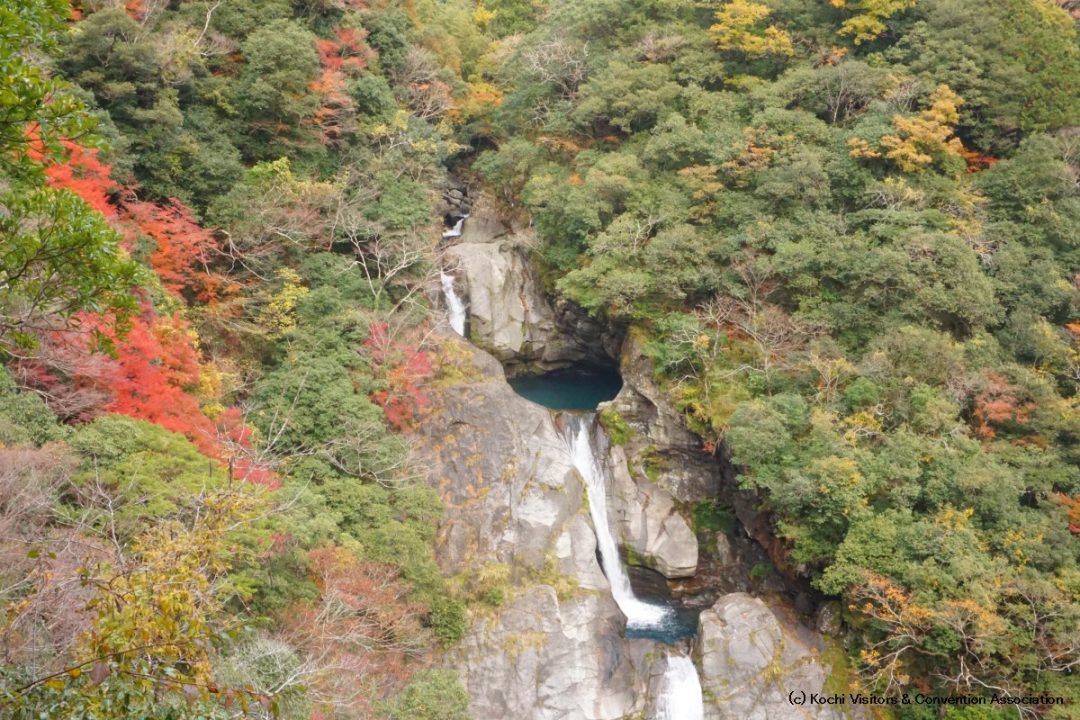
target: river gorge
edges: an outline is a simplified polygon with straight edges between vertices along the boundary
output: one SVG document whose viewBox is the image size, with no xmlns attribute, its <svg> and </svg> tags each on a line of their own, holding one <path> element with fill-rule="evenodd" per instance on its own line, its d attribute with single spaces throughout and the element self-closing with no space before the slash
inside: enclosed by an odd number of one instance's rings
<svg viewBox="0 0 1080 720">
<path fill-rule="evenodd" d="M 763 528 L 752 498 L 736 489 L 721 459 L 708 455 L 652 380 L 651 366 L 631 329 L 607 327 L 565 303 L 553 302 L 543 289 L 528 252 L 528 231 L 513 229 L 481 198 L 469 217 L 452 218 L 444 235 L 444 262 L 437 291 L 446 310 L 446 339 L 463 355 L 464 378 L 439 389 L 434 416 L 419 427 L 429 480 L 440 492 L 448 508 L 438 532 L 438 556 L 444 573 L 466 579 L 500 576 L 509 588 L 501 604 L 472 612 L 465 638 L 446 661 L 459 670 L 477 720 L 519 718 L 582 720 L 721 720 L 807 717 L 786 699 L 790 690 L 818 690 L 839 675 L 824 659 L 832 642 L 824 634 L 837 610 L 809 602 L 773 569 L 753 527 Z M 826 709 L 814 717 L 839 718 L 847 711 Z M 722 520 L 720 530 L 708 521 L 711 513 Z"/>
</svg>

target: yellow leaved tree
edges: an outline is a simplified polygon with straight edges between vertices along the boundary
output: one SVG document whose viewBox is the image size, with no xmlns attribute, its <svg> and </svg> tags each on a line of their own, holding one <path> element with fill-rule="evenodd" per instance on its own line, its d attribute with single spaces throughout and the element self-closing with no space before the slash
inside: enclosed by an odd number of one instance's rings
<svg viewBox="0 0 1080 720">
<path fill-rule="evenodd" d="M 901 11 L 915 6 L 918 0 L 829 0 L 834 7 L 852 10 L 858 13 L 844 21 L 839 30 L 839 34 L 852 36 L 853 41 L 856 45 L 878 38 L 886 29 L 885 20 Z"/>
<path fill-rule="evenodd" d="M 231 630 L 224 603 L 239 594 L 229 574 L 240 561 L 251 562 L 250 551 L 236 534 L 249 525 L 263 504 L 254 485 L 214 490 L 194 500 L 191 517 L 166 519 L 132 540 L 124 549 L 78 570 L 88 603 L 72 611 L 86 619 L 85 628 L 74 641 L 69 656 L 61 660 L 60 668 L 17 686 L 0 685 L 0 715 L 17 718 L 72 717 L 99 720 L 116 717 L 180 717 L 187 707 L 193 717 L 210 707 L 234 707 L 244 712 L 251 705 L 273 714 L 277 699 L 248 687 L 222 687 L 216 684 L 211 663 L 216 642 Z"/>
<path fill-rule="evenodd" d="M 716 23 L 709 28 L 709 32 L 719 48 L 724 51 L 738 52 L 751 57 L 759 57 L 770 55 L 789 57 L 794 54 L 791 38 L 787 33 L 774 25 L 764 25 L 770 13 L 766 5 L 745 0 L 734 0 L 723 4 L 715 13 Z"/>
<path fill-rule="evenodd" d="M 948 156 L 961 157 L 964 149 L 960 140 L 954 136 L 955 128 L 959 121 L 959 108 L 963 103 L 963 99 L 946 85 L 942 83 L 929 96 L 929 106 L 914 116 L 895 115 L 891 121 L 895 132 L 880 137 L 875 146 L 860 137 L 849 140 L 850 154 L 858 158 L 884 158 L 892 162 L 903 172 L 916 172 Z"/>
</svg>

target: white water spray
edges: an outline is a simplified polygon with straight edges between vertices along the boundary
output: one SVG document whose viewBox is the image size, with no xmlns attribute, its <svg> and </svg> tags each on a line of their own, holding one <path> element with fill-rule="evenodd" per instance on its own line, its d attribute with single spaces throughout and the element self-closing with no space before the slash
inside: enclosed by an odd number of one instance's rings
<svg viewBox="0 0 1080 720">
<path fill-rule="evenodd" d="M 599 548 L 603 568 L 610 584 L 613 598 L 626 617 L 628 627 L 642 628 L 655 627 L 673 619 L 673 610 L 664 606 L 649 604 L 635 597 L 627 573 L 622 565 L 608 519 L 606 485 L 606 473 L 594 454 L 590 436 L 591 414 L 584 417 L 571 416 L 567 436 L 574 466 L 586 482 L 589 507 Z"/>
<path fill-rule="evenodd" d="M 667 659 L 667 668 L 663 677 L 656 707 L 655 720 L 702 720 L 704 714 L 702 690 L 696 668 L 689 657 L 678 655 L 669 655 Z"/>
<path fill-rule="evenodd" d="M 465 306 L 461 298 L 457 294 L 454 287 L 454 277 L 445 272 L 440 272 L 441 281 L 444 294 L 448 308 L 448 317 L 451 328 L 459 335 L 465 336 L 466 310 Z"/>
</svg>

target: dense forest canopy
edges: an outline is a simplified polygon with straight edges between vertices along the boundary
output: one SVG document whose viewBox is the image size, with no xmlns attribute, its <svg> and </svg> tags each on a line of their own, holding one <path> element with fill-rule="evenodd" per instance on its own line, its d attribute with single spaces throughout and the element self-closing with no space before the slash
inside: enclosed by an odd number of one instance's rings
<svg viewBox="0 0 1080 720">
<path fill-rule="evenodd" d="M 469 609 L 502 600 L 440 573 L 432 551 L 441 502 L 412 465 L 401 431 L 424 421 L 429 385 L 459 378 L 454 357 L 431 336 L 427 296 L 439 232 L 436 207 L 450 171 L 496 196 L 506 214 L 535 227 L 547 288 L 605 321 L 629 324 L 705 451 L 727 457 L 770 515 L 785 572 L 844 602 L 851 662 L 871 690 L 1080 696 L 1080 61 L 1075 3 L 1040 0 L 85 0 L 9 0 L 0 4 L 0 597 L 0 715 L 22 718 L 113 717 L 467 718 L 465 694 L 452 674 L 435 669 L 441 649 L 461 638 Z M 949 709 L 948 718 L 999 717 Z"/>
<path fill-rule="evenodd" d="M 471 167 L 534 218 L 555 290 L 597 314 L 629 321 L 645 336 L 657 369 L 707 445 L 725 444 L 746 488 L 759 489 L 794 571 L 811 577 L 817 589 L 843 597 L 861 639 L 857 660 L 871 686 L 891 692 L 910 685 L 955 691 L 1051 691 L 1070 696 L 1078 648 L 1077 483 L 1078 298 L 1080 58 L 1073 18 L 1049 2 L 733 2 L 714 4 L 597 2 L 564 4 L 520 24 L 502 40 L 507 57 L 491 74 L 505 98 L 475 129 L 497 148 L 481 152 Z"/>
</svg>

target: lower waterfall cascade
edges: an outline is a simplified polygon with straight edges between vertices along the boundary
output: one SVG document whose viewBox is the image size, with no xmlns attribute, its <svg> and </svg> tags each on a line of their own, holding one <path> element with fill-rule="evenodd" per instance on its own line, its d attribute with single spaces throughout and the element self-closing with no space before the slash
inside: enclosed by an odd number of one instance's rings
<svg viewBox="0 0 1080 720">
<path fill-rule="evenodd" d="M 594 453 L 590 430 L 595 415 L 591 413 L 583 416 L 570 416 L 567 432 L 567 438 L 574 466 L 586 482 L 590 514 L 593 522 L 603 569 L 610 585 L 613 598 L 627 619 L 627 628 L 640 628 L 655 627 L 674 620 L 674 612 L 668 607 L 647 603 L 635 597 L 629 577 L 619 557 L 617 546 L 611 529 L 607 511 L 607 475 Z"/>
<path fill-rule="evenodd" d="M 613 599 L 626 617 L 628 630 L 657 629 L 678 622 L 674 610 L 670 607 L 644 602 L 635 596 L 629 577 L 620 559 L 607 512 L 607 472 L 594 453 L 591 430 L 596 414 L 570 415 L 566 435 L 574 466 L 586 482 L 590 514 L 593 521 L 602 566 L 611 588 Z M 655 720 L 702 720 L 704 713 L 701 687 L 696 667 L 690 658 L 684 655 L 668 654 L 667 667 L 656 704 Z"/>
<path fill-rule="evenodd" d="M 667 658 L 667 667 L 661 683 L 660 693 L 657 699 L 654 720 L 702 720 L 704 716 L 703 695 L 697 671 L 693 661 L 687 656 L 671 654 Z"/>
</svg>

